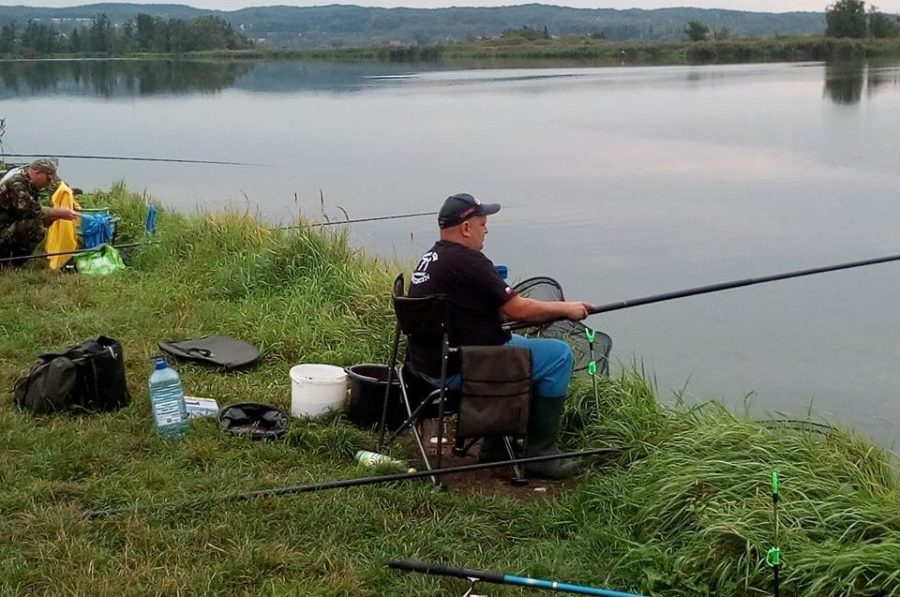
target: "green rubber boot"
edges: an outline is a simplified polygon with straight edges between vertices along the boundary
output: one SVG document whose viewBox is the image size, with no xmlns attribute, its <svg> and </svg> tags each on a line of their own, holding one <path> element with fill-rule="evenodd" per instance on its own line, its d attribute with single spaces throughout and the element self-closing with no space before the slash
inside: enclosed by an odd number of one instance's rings
<svg viewBox="0 0 900 597">
<path fill-rule="evenodd" d="M 557 441 L 559 433 L 565 400 L 565 396 L 548 398 L 535 396 L 531 401 L 526 452 L 526 457 L 553 455 L 562 453 L 557 446 Z M 528 464 L 524 467 L 526 474 L 551 479 L 564 479 L 573 476 L 577 471 L 579 465 L 576 459 L 560 459 Z"/>
</svg>

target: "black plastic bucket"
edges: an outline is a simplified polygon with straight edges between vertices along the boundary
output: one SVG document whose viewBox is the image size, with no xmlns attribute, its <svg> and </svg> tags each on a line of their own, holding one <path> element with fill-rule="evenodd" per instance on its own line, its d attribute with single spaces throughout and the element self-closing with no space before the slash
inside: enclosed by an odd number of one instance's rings
<svg viewBox="0 0 900 597">
<path fill-rule="evenodd" d="M 387 365 L 369 364 L 359 364 L 344 368 L 348 375 L 349 399 L 346 415 L 349 420 L 359 427 L 367 429 L 377 428 L 380 423 L 389 369 Z M 395 375 L 392 380 L 388 406 L 387 425 L 390 430 L 399 426 L 405 419 L 405 410 L 402 405 L 399 381 Z"/>
</svg>

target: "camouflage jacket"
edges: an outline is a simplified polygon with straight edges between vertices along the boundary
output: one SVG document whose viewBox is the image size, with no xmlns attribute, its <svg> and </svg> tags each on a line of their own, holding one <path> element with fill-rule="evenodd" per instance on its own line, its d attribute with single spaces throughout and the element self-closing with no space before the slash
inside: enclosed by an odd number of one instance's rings
<svg viewBox="0 0 900 597">
<path fill-rule="evenodd" d="M 23 171 L 10 179 L 0 184 L 0 231 L 16 221 L 41 218 L 42 210 L 38 197 L 40 192 L 35 189 L 27 178 L 27 174 Z"/>
</svg>

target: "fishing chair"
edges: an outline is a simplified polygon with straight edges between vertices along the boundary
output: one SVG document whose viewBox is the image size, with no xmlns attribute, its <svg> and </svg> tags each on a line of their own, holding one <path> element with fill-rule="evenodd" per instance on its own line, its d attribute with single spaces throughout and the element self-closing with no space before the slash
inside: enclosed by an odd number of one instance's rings
<svg viewBox="0 0 900 597">
<path fill-rule="evenodd" d="M 454 441 L 454 454 L 463 456 L 481 437 L 501 436 L 510 461 L 516 458 L 511 437 L 525 440 L 531 396 L 531 369 L 530 354 L 526 349 L 502 346 L 462 347 L 450 346 L 448 331 L 448 313 L 445 295 L 412 298 L 404 295 L 404 279 L 401 273 L 394 281 L 392 292 L 393 309 L 397 320 L 381 417 L 378 447 L 380 451 L 406 429 L 410 429 L 427 469 L 441 468 L 444 441 L 445 419 L 457 416 Z M 409 360 L 410 341 L 440 347 L 441 368 L 439 379 L 434 379 L 417 371 Z M 388 404 L 394 375 L 399 380 L 400 398 L 407 418 L 386 438 Z M 520 363 L 525 359 L 527 365 L 509 373 L 510 381 L 490 379 L 492 363 L 505 354 Z M 423 439 L 422 423 L 430 419 L 437 419 L 436 452 L 433 467 Z M 459 388 L 452 389 L 447 386 L 447 365 L 451 356 L 462 358 L 462 381 Z M 406 356 L 398 366 L 398 359 L 401 336 L 406 338 Z M 525 483 L 522 467 L 514 464 L 515 482 Z M 437 484 L 435 476 L 430 478 Z"/>
</svg>

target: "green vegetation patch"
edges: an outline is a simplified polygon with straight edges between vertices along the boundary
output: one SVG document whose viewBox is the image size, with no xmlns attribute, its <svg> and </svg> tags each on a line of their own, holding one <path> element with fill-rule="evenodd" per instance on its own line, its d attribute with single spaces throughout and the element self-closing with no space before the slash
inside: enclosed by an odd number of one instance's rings
<svg viewBox="0 0 900 597">
<path fill-rule="evenodd" d="M 778 469 L 782 481 L 780 505 L 783 593 L 794 595 L 900 595 L 900 502 L 898 480 L 888 453 L 842 430 L 757 424 L 712 403 L 692 408 L 659 406 L 650 383 L 628 370 L 601 382 L 596 397 L 587 383 L 578 383 L 566 416 L 567 447 L 608 447 L 612 454 L 557 491 L 511 496 L 506 492 L 442 492 L 421 481 L 238 502 L 224 499 L 237 492 L 362 476 L 351 457 L 356 450 L 374 448 L 375 438 L 336 417 L 320 421 L 294 421 L 283 442 L 252 443 L 222 433 L 213 419 L 194 421 L 183 441 L 164 440 L 154 432 L 145 387 L 157 341 L 221 332 L 243 338 L 264 350 L 264 361 L 252 372 L 221 374 L 188 365 L 177 366 L 189 394 L 216 398 L 220 405 L 250 400 L 289 408 L 289 366 L 299 362 L 353 363 L 386 361 L 392 324 L 387 290 L 399 267 L 351 249 L 344 233 L 308 228 L 272 232 L 247 215 L 180 216 L 162 210 L 158 219 L 157 243 L 131 253 L 129 270 L 106 278 L 53 274 L 35 266 L 0 272 L 0 387 L 9 388 L 39 354 L 103 333 L 123 341 L 133 404 L 122 411 L 93 416 L 35 418 L 15 411 L 8 392 L 0 407 L 0 593 L 15 595 L 144 595 L 148 594 L 321 595 L 458 595 L 465 589 L 459 581 L 391 572 L 384 567 L 390 557 L 432 560 L 656 595 L 758 595 L 770 593 L 771 575 L 763 563 L 774 536 L 768 475 Z M 85 200 L 109 206 L 122 217 L 121 241 L 139 238 L 145 199 L 120 187 Z M 138 505 L 134 513 L 93 520 L 82 517 L 87 510 Z M 515 588 L 489 587 L 492 595 L 527 594 Z M 177 510 L 161 505 L 209 497 Z M 410 445 L 398 445 L 394 455 L 412 457 Z"/>
</svg>

